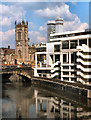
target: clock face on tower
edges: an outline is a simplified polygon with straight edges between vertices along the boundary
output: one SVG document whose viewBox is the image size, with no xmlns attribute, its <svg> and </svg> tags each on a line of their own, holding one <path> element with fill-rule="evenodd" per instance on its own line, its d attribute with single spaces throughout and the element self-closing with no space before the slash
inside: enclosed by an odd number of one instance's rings
<svg viewBox="0 0 91 120">
<path fill-rule="evenodd" d="M 20 42 L 18 42 L 19 47 L 20 46 Z"/>
</svg>

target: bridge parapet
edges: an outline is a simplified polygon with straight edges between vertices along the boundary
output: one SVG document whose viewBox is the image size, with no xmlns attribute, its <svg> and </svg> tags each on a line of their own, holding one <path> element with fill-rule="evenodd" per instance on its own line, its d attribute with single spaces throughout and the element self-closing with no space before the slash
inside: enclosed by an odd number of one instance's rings
<svg viewBox="0 0 91 120">
<path fill-rule="evenodd" d="M 8 68 L 2 69 L 1 73 L 4 74 L 16 74 L 29 78 L 27 79 L 31 79 L 32 78 L 34 73 L 33 74 L 33 69 L 30 67 L 21 67 L 17 68 L 15 67 L 11 67 L 13 68 Z"/>
</svg>

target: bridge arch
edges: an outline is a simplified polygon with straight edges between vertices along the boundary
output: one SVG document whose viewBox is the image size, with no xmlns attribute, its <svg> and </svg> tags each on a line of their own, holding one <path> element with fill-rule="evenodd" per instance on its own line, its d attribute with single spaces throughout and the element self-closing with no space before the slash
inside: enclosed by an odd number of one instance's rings
<svg viewBox="0 0 91 120">
<path fill-rule="evenodd" d="M 11 75 L 17 74 L 16 75 L 22 76 L 23 79 L 22 78 L 22 82 L 23 80 L 28 82 L 31 82 L 31 79 L 33 75 L 33 69 L 32 69 L 29 67 L 26 68 L 26 67 L 22 68 L 10 69 L 7 70 L 7 69 L 2 70 L 1 75 L 2 73 L 2 79 L 5 80 L 6 78 L 9 79 Z M 3 82 L 3 81 L 2 80 L 2 82 Z"/>
</svg>

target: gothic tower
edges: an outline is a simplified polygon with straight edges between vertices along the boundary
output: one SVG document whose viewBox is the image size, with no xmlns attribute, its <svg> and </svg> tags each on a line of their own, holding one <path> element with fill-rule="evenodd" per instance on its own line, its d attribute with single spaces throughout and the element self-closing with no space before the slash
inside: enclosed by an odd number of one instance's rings
<svg viewBox="0 0 91 120">
<path fill-rule="evenodd" d="M 26 22 L 23 21 L 17 24 L 16 20 L 15 23 L 15 50 L 16 60 L 19 65 L 19 63 L 23 63 L 27 64 L 29 59 L 28 48 L 29 50 L 28 39 L 28 22 L 24 23 Z"/>
</svg>

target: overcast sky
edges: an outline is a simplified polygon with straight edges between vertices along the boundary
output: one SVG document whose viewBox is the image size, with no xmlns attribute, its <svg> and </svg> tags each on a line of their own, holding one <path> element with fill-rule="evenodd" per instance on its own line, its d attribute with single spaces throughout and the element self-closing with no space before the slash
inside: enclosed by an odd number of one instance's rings
<svg viewBox="0 0 91 120">
<path fill-rule="evenodd" d="M 58 16 L 64 19 L 64 31 L 68 31 L 79 30 L 85 29 L 89 27 L 89 2 L 64 2 L 66 3 L 60 2 L 2 2 L 0 5 L 0 28 L 3 28 L 1 29 L 0 30 L 0 36 L 2 36 L 2 45 L 3 47 L 7 47 L 9 45 L 12 47 L 10 48 L 15 48 L 15 29 L 14 31 L 15 25 L 14 27 L 15 20 L 20 21 L 21 19 L 26 21 L 27 20 L 29 25 L 28 28 L 28 35 L 30 39 L 30 44 L 35 43 L 46 42 L 47 30 L 47 22 L 51 20 L 56 20 L 54 19 Z"/>
</svg>

